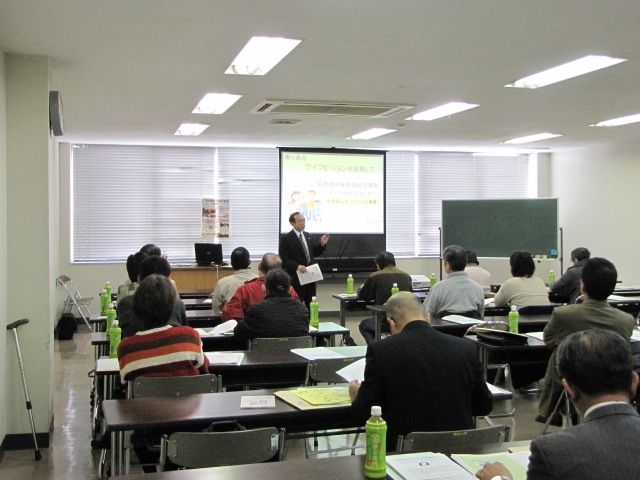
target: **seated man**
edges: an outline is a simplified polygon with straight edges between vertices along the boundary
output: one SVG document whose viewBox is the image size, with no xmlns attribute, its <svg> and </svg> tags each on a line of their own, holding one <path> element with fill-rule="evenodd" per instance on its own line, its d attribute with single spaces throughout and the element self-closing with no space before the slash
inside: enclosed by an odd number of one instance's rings
<svg viewBox="0 0 640 480">
<path fill-rule="evenodd" d="M 240 320 L 234 329 L 234 334 L 237 338 L 251 340 L 257 337 L 269 338 L 292 337 L 309 335 L 309 312 L 304 304 L 297 299 L 292 298 L 290 293 L 291 285 L 289 274 L 282 269 L 270 270 L 266 277 L 265 284 L 266 295 L 263 300 L 251 306 L 246 313 L 244 319 Z"/>
<path fill-rule="evenodd" d="M 571 251 L 571 260 L 572 264 L 559 279 L 549 286 L 549 290 L 550 294 L 555 295 L 561 301 L 573 304 L 581 294 L 580 281 L 582 270 L 585 263 L 590 257 L 590 253 L 588 249 L 583 247 L 578 247 Z"/>
<path fill-rule="evenodd" d="M 118 287 L 116 302 L 118 302 L 122 299 L 127 296 L 133 295 L 138 285 L 137 279 L 138 279 L 140 264 L 148 255 L 143 252 L 138 252 L 135 254 L 129 255 L 126 264 L 127 273 L 129 278 L 126 282 Z"/>
<path fill-rule="evenodd" d="M 265 278 L 269 271 L 282 268 L 282 262 L 279 256 L 273 253 L 265 253 L 258 266 L 259 277 L 253 279 L 246 282 L 238 288 L 229 301 L 222 309 L 222 320 L 227 321 L 233 319 L 243 319 L 250 306 L 263 300 L 265 296 Z M 289 292 L 293 298 L 300 300 L 292 286 Z"/>
<path fill-rule="evenodd" d="M 446 247 L 443 253 L 444 270 L 448 274 L 448 278 L 435 284 L 430 290 L 424 301 L 427 312 L 432 316 L 438 318 L 451 314 L 457 314 L 479 319 L 484 316 L 484 291 L 479 284 L 469 279 L 465 271 L 467 261 L 466 250 L 456 244 Z"/>
<path fill-rule="evenodd" d="M 133 298 L 132 310 L 135 316 L 142 324 L 141 330 L 134 335 L 123 339 L 118 346 L 118 357 L 122 383 L 140 376 L 187 376 L 208 373 L 209 362 L 203 351 L 199 334 L 192 328 L 188 326 L 173 327 L 169 322 L 172 316 L 177 295 L 168 278 L 160 274 L 151 274 L 142 279 L 133 296 L 124 299 Z M 130 438 L 137 456 L 142 463 L 157 463 L 159 454 L 148 449 L 147 443 L 156 444 L 158 439 L 148 432 L 138 430 Z M 143 466 L 144 472 L 155 472 L 156 466 Z"/>
<path fill-rule="evenodd" d="M 609 305 L 606 298 L 613 293 L 617 279 L 617 272 L 613 264 L 606 259 L 597 257 L 585 261 L 581 276 L 581 287 L 585 303 L 556 307 L 553 311 L 549 322 L 544 329 L 544 342 L 549 348 L 554 349 L 571 333 L 592 328 L 600 328 L 613 331 L 621 335 L 626 339 L 630 339 L 635 323 L 633 316 Z M 543 383 L 536 421 L 544 422 L 552 412 L 562 391 L 562 386 L 556 370 L 556 355 L 554 351 L 549 360 Z M 552 419 L 552 424 L 558 424 L 560 419 Z"/>
<path fill-rule="evenodd" d="M 375 301 L 376 306 L 385 304 L 391 295 L 391 289 L 396 283 L 400 291 L 412 292 L 412 280 L 409 274 L 397 268 L 394 255 L 390 252 L 384 251 L 378 254 L 375 258 L 375 263 L 378 270 L 371 274 L 357 292 L 359 299 L 366 301 Z M 375 317 L 364 319 L 359 325 L 359 329 L 367 344 L 372 343 L 375 339 Z M 385 332 L 389 332 L 389 326 L 387 322 L 386 324 L 381 325 L 381 331 Z"/>
<path fill-rule="evenodd" d="M 226 303 L 228 303 L 238 288 L 246 282 L 258 277 L 257 275 L 249 270 L 251 263 L 249 251 L 243 247 L 237 247 L 232 252 L 230 258 L 231 265 L 235 271 L 233 275 L 221 278 L 216 284 L 212 296 L 212 307 L 213 315 L 218 316 L 222 316 L 222 309 Z"/>
<path fill-rule="evenodd" d="M 144 329 L 144 324 L 141 318 L 138 317 L 133 309 L 134 300 L 134 296 L 129 296 L 122 299 L 117 306 L 117 316 L 122 333 L 122 339 L 134 335 L 139 331 Z M 138 278 L 138 284 L 151 274 L 161 274 L 169 279 L 171 268 L 168 262 L 165 258 L 156 255 L 152 255 L 145 258 L 141 263 Z M 178 297 L 175 287 L 173 292 L 176 292 L 176 298 L 174 304 L 173 313 L 169 320 L 169 324 L 173 326 L 184 326 L 188 325 L 186 314 L 186 308 L 183 301 Z"/>
<path fill-rule="evenodd" d="M 413 293 L 401 292 L 387 300 L 386 313 L 392 335 L 367 346 L 364 380 L 361 384 L 354 380 L 349 385 L 353 416 L 363 423 L 369 418 L 372 405 L 379 405 L 382 409 L 382 417 L 387 421 L 387 451 L 395 451 L 397 436 L 416 431 L 442 431 L 475 428 L 474 416 L 488 414 L 492 408 L 492 396 L 486 385 L 476 345 L 470 340 L 438 332 L 429 325 L 429 317 L 419 299 Z"/>
<path fill-rule="evenodd" d="M 531 441 L 527 480 L 547 480 L 552 479 L 575 480 L 626 479 L 637 478 L 640 471 L 640 457 L 637 452 L 640 441 L 640 417 L 628 401 L 635 396 L 638 384 L 638 374 L 632 370 L 632 362 L 628 340 L 615 333 L 600 328 L 572 333 L 558 347 L 557 357 L 558 367 L 563 385 L 576 409 L 584 418 L 582 423 L 574 427 L 539 437 Z M 475 475 L 482 480 L 499 478 L 512 479 L 511 473 L 501 462 L 485 463 Z"/>
</svg>

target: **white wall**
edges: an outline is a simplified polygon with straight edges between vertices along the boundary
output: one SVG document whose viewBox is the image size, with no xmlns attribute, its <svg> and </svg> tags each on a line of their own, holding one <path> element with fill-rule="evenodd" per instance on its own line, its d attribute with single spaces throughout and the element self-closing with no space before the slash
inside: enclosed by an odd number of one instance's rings
<svg viewBox="0 0 640 480">
<path fill-rule="evenodd" d="M 58 230 L 57 180 L 51 177 L 56 170 L 49 131 L 48 99 L 49 95 L 50 69 L 48 57 L 39 56 L 5 55 L 6 107 L 6 160 L 7 166 L 6 211 L 7 261 L 4 270 L 7 276 L 6 289 L 7 307 L 6 318 L 8 323 L 27 317 L 31 323 L 19 328 L 20 344 L 32 403 L 36 429 L 39 433 L 49 431 L 53 413 L 52 406 L 53 357 L 52 346 L 55 311 L 55 272 L 58 268 L 57 246 Z M 4 351 L 6 366 L 4 405 L 6 409 L 6 434 L 30 433 L 30 429 L 16 352 L 11 335 L 6 338 Z"/>
<path fill-rule="evenodd" d="M 7 318 L 7 218 L 6 214 L 7 206 L 7 167 L 6 144 L 6 92 L 5 71 L 4 52 L 0 51 L 0 345 L 7 346 L 7 330 L 3 327 L 8 323 Z M 6 381 L 0 381 L 0 444 L 5 437 L 6 433 L 6 419 L 8 414 L 6 406 Z M 0 379 L 6 379 L 6 356 L 7 348 L 2 348 L 4 353 L 0 353 Z"/>
<path fill-rule="evenodd" d="M 578 246 L 586 246 L 594 256 L 605 257 L 614 263 L 618 271 L 618 278 L 626 285 L 640 285 L 640 257 L 634 252 L 640 236 L 637 208 L 640 203 L 640 141 L 631 144 L 613 145 L 554 154 L 551 167 L 552 189 L 553 195 L 559 198 L 559 222 L 564 230 L 565 253 L 568 259 L 570 250 Z M 619 128 L 639 128 L 632 126 L 624 126 Z"/>
</svg>

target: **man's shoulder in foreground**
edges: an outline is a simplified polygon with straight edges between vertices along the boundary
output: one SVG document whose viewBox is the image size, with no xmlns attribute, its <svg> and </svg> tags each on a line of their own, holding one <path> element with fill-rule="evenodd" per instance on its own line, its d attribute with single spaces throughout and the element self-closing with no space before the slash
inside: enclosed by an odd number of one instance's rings
<svg viewBox="0 0 640 480">
<path fill-rule="evenodd" d="M 599 407 L 589 414 L 583 423 L 576 426 L 536 438 L 532 441 L 529 471 L 529 479 L 550 478 L 577 479 L 590 478 L 636 478 L 640 467 L 640 458 L 637 454 L 637 446 L 640 441 L 640 416 L 631 405 L 624 403 L 616 403 Z M 628 476 L 631 471 L 633 476 Z"/>
</svg>

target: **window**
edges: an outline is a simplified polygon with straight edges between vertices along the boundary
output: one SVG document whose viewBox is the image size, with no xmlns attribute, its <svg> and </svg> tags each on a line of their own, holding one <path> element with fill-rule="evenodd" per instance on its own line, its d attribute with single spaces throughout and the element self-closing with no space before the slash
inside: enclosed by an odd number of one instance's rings
<svg viewBox="0 0 640 480">
<path fill-rule="evenodd" d="M 201 198 L 229 199 L 230 211 L 230 238 L 220 239 L 226 257 L 238 245 L 246 246 L 255 260 L 267 252 L 277 252 L 278 242 L 279 161 L 277 148 L 129 146 L 107 145 L 73 145 L 71 169 L 72 199 L 72 263 L 121 262 L 147 242 L 159 245 L 173 262 L 192 261 L 194 257 L 193 244 L 201 241 Z M 462 153 L 391 151 L 387 153 L 386 180 L 387 211 L 386 215 L 387 249 L 397 256 L 438 256 L 440 251 L 441 199 L 527 198 L 528 157 L 487 157 Z"/>
<path fill-rule="evenodd" d="M 278 181 L 279 169 L 277 149 L 86 145 L 73 145 L 71 170 L 72 180 L 72 262 L 121 262 L 146 243 L 155 243 L 166 252 L 171 262 L 192 261 L 194 257 L 194 243 L 215 240 L 202 239 L 201 220 L 202 198 L 228 199 L 230 207 L 230 238 L 220 239 L 224 252 L 227 257 L 235 246 L 244 245 L 256 258 L 269 251 L 277 251 L 278 227 Z"/>
</svg>

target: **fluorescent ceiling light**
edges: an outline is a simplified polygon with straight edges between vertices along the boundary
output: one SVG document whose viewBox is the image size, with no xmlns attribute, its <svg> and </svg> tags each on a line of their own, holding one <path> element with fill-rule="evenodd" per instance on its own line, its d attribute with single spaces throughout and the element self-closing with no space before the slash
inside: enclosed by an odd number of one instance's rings
<svg viewBox="0 0 640 480">
<path fill-rule="evenodd" d="M 378 137 L 387 134 L 397 131 L 393 129 L 379 128 L 374 128 L 367 130 L 347 138 L 353 140 L 366 140 Z"/>
<path fill-rule="evenodd" d="M 502 142 L 500 143 L 509 144 L 517 144 L 533 142 L 546 139 L 562 136 L 558 134 L 546 133 L 537 134 L 523 137 L 516 138 Z"/>
<path fill-rule="evenodd" d="M 602 127 L 608 127 L 624 125 L 632 123 L 640 122 L 640 114 L 636 114 L 628 116 L 621 117 L 603 121 L 591 126 Z"/>
<path fill-rule="evenodd" d="M 428 121 L 462 112 L 479 106 L 478 104 L 470 104 L 462 102 L 452 102 L 432 109 L 421 112 L 406 119 L 407 120 L 423 120 Z"/>
<path fill-rule="evenodd" d="M 192 113 L 203 114 L 222 114 L 236 102 L 242 95 L 227 94 L 225 93 L 207 93 L 200 101 L 192 112 Z"/>
<path fill-rule="evenodd" d="M 174 134 L 175 135 L 196 136 L 201 134 L 205 129 L 209 127 L 209 125 L 202 124 L 188 123 L 183 123 Z"/>
<path fill-rule="evenodd" d="M 235 58 L 225 72 L 225 74 L 260 75 L 264 75 L 277 64 L 299 44 L 301 40 L 276 37 L 252 37 Z"/>
<path fill-rule="evenodd" d="M 590 55 L 549 69 L 527 77 L 522 78 L 511 84 L 504 85 L 505 87 L 526 88 L 534 89 L 575 77 L 617 64 L 626 61 L 626 59 L 622 59 L 596 55 Z"/>
</svg>

